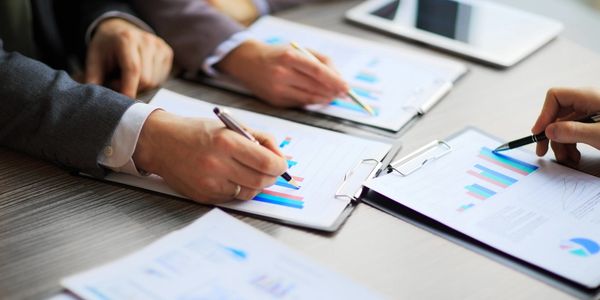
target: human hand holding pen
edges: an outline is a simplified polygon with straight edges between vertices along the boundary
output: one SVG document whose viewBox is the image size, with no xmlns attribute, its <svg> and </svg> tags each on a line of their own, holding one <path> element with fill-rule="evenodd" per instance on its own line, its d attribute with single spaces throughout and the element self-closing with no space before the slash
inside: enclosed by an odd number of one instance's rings
<svg viewBox="0 0 600 300">
<path fill-rule="evenodd" d="M 258 41 L 251 40 L 243 43 L 228 54 L 222 61 L 217 64 L 217 68 L 224 73 L 238 80 L 256 96 L 277 107 L 300 107 L 311 104 L 327 104 L 337 97 L 345 94 L 349 88 L 347 84 L 338 73 L 334 71 L 328 58 L 318 53 L 312 52 L 321 62 L 316 62 L 291 47 L 285 46 L 276 46 L 268 45 Z"/>
<path fill-rule="evenodd" d="M 198 202 L 211 204 L 226 202 L 235 199 L 250 200 L 264 188 L 273 185 L 277 179 L 287 168 L 286 162 L 272 138 L 260 132 L 251 132 L 259 144 L 254 143 L 237 133 L 224 127 L 222 123 L 216 120 L 180 117 L 161 110 L 158 110 L 150 114 L 142 129 L 133 157 L 136 167 L 160 176 L 176 191 Z"/>
<path fill-rule="evenodd" d="M 600 123 L 585 123 L 572 121 L 600 111 L 600 90 L 592 89 L 552 88 L 547 92 L 546 99 L 541 112 L 535 124 L 532 129 L 532 133 L 536 133 L 544 132 L 549 140 L 557 161 L 568 165 L 575 166 L 579 163 L 581 155 L 577 148 L 576 143 L 586 143 L 600 150 Z M 536 152 L 538 156 L 542 156 L 546 154 L 548 150 L 548 140 L 537 142 Z"/>
</svg>

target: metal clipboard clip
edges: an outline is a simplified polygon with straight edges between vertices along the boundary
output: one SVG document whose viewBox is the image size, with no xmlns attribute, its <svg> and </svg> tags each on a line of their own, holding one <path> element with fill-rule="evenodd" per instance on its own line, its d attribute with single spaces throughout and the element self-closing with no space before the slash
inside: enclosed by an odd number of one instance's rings
<svg viewBox="0 0 600 300">
<path fill-rule="evenodd" d="M 350 171 L 345 174 L 343 182 L 337 190 L 334 198 L 350 200 L 353 204 L 358 202 L 363 191 L 363 184 L 366 180 L 373 179 L 383 164 L 379 160 L 373 159 L 364 159 L 354 166 Z"/>
<path fill-rule="evenodd" d="M 448 143 L 442 140 L 436 140 L 418 149 L 410 154 L 399 160 L 390 164 L 387 168 L 388 173 L 395 171 L 403 176 L 407 176 L 416 171 L 422 168 L 429 163 L 438 159 L 451 152 L 452 148 Z"/>
</svg>

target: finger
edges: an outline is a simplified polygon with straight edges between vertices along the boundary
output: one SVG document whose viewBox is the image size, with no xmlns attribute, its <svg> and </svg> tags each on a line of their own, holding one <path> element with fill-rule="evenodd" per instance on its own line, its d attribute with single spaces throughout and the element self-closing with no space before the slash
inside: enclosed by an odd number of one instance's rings
<svg viewBox="0 0 600 300">
<path fill-rule="evenodd" d="M 308 51 L 312 53 L 315 57 L 324 64 L 326 65 L 334 71 L 339 74 L 335 68 L 334 68 L 332 60 L 327 56 L 320 53 L 312 49 L 308 49 Z"/>
<path fill-rule="evenodd" d="M 550 140 L 566 144 L 572 144 L 581 142 L 592 146 L 600 150 L 600 123 L 591 124 L 572 121 L 565 121 L 563 122 L 556 122 L 549 125 L 548 126 L 545 131 L 546 135 Z"/>
<path fill-rule="evenodd" d="M 581 154 L 577 148 L 577 144 L 566 144 L 565 147 L 570 165 L 574 166 L 578 165 L 581 158 Z"/>
<path fill-rule="evenodd" d="M 536 154 L 541 157 L 542 156 L 546 155 L 547 152 L 549 147 L 549 142 L 547 139 L 542 141 L 537 142 L 536 149 Z"/>
<path fill-rule="evenodd" d="M 314 97 L 309 98 L 305 98 L 305 100 L 314 99 L 310 101 L 301 101 L 308 104 L 317 103 L 328 103 L 340 95 L 336 91 L 325 87 L 319 82 L 315 81 L 315 79 L 305 75 L 305 74 L 298 72 L 292 72 L 287 80 L 288 85 L 297 89 L 303 92 Z"/>
<path fill-rule="evenodd" d="M 121 92 L 130 97 L 135 98 L 140 81 L 141 71 L 141 60 L 139 51 L 137 46 L 133 46 L 121 43 L 117 53 L 118 53 L 118 60 L 121 71 Z"/>
<path fill-rule="evenodd" d="M 565 163 L 568 162 L 568 154 L 566 149 L 565 148 L 565 144 L 560 143 L 552 141 L 550 144 L 553 151 L 555 155 L 556 160 L 561 163 Z"/>
<path fill-rule="evenodd" d="M 85 82 L 87 83 L 101 85 L 103 84 L 105 75 L 104 72 L 104 66 L 102 62 L 102 55 L 97 47 L 94 43 L 89 47 L 86 58 L 85 77 Z"/>
<path fill-rule="evenodd" d="M 545 101 L 541 112 L 532 129 L 532 132 L 537 134 L 543 131 L 550 123 L 555 122 L 557 118 L 570 114 L 572 112 L 580 113 L 584 115 L 600 110 L 600 97 L 596 91 L 582 89 L 552 88 L 547 93 Z"/>
<path fill-rule="evenodd" d="M 338 74 L 325 64 L 313 60 L 289 48 L 285 57 L 286 63 L 293 68 L 305 74 L 330 89 L 332 94 L 340 94 L 348 90 L 348 87 L 346 83 Z"/>
<path fill-rule="evenodd" d="M 140 79 L 138 87 L 138 91 L 144 91 L 151 88 L 155 87 L 154 76 L 154 71 L 155 67 L 154 58 L 156 55 L 156 50 L 152 43 L 143 42 L 145 43 L 138 45 L 138 52 L 140 57 L 141 65 Z M 144 41 L 148 41 L 145 38 Z"/>
<path fill-rule="evenodd" d="M 334 100 L 336 97 L 325 96 L 306 90 L 298 88 L 294 86 L 290 86 L 286 91 L 281 97 L 286 100 L 283 101 L 288 107 L 309 105 L 312 104 L 327 104 Z"/>
<path fill-rule="evenodd" d="M 257 190 L 261 190 L 266 187 L 270 186 L 274 184 L 278 176 L 272 176 L 264 174 L 248 167 L 234 160 L 233 160 L 231 165 L 230 165 L 228 174 L 229 180 L 237 184 L 253 189 Z"/>
<path fill-rule="evenodd" d="M 264 147 L 251 141 L 236 133 L 230 130 L 224 128 L 214 136 L 214 140 L 215 146 L 230 155 L 237 161 L 246 166 L 260 173 L 273 176 L 279 176 L 286 170 L 287 166 L 284 159 L 283 159 Z"/>
<path fill-rule="evenodd" d="M 280 149 L 275 140 L 274 137 L 268 134 L 260 132 L 251 131 L 251 132 L 257 141 L 258 140 L 261 145 L 266 148 L 270 150 L 277 155 L 281 157 L 284 157 L 283 153 L 280 150 Z"/>
<path fill-rule="evenodd" d="M 161 66 L 158 73 L 158 79 L 156 83 L 161 84 L 166 81 L 170 73 L 172 68 L 173 58 L 173 51 L 171 47 L 165 42 L 161 38 L 159 47 L 161 55 L 159 55 L 160 59 L 159 65 Z"/>
<path fill-rule="evenodd" d="M 257 190 L 249 188 L 243 186 L 242 185 L 241 190 L 237 198 L 239 200 L 252 200 L 257 194 L 261 192 L 260 190 Z"/>
</svg>

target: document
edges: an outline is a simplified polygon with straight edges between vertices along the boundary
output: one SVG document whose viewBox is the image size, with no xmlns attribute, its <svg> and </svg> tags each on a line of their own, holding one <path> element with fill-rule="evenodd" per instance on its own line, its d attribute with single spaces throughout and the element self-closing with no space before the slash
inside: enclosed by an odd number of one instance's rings
<svg viewBox="0 0 600 300">
<path fill-rule="evenodd" d="M 233 116 L 247 127 L 273 135 L 286 158 L 289 169 L 288 173 L 301 184 L 301 188 L 297 189 L 286 182 L 283 178 L 279 178 L 275 185 L 264 190 L 251 201 L 235 201 L 218 205 L 228 208 L 277 219 L 290 223 L 325 230 L 331 230 L 340 222 L 340 218 L 346 210 L 350 200 L 335 197 L 336 191 L 343 181 L 345 174 L 363 159 L 375 159 L 380 161 L 391 148 L 389 144 L 348 135 L 242 110 L 227 107 Z M 212 111 L 215 105 L 162 89 L 158 92 L 150 103 L 180 116 L 207 118 L 219 121 Z M 159 176 L 139 177 L 124 174 L 112 173 L 106 179 L 168 194 L 183 197 L 168 187 Z"/>
<path fill-rule="evenodd" d="M 109 264 L 63 279 L 61 285 L 86 300 L 138 299 L 175 300 L 214 299 L 224 300 L 232 299 L 382 299 L 380 296 L 349 280 L 320 266 L 274 240 L 267 235 L 215 208 L 193 223 L 158 240 L 139 251 Z"/>
<path fill-rule="evenodd" d="M 352 100 L 344 98 L 335 99 L 328 105 L 312 105 L 305 108 L 308 110 L 392 131 L 398 131 L 416 115 L 425 113 L 447 93 L 451 90 L 455 81 L 468 70 L 464 64 L 446 59 L 376 43 L 342 34 L 299 24 L 274 17 L 266 16 L 257 21 L 248 29 L 252 37 L 271 45 L 289 46 L 292 41 L 297 42 L 302 47 L 317 51 L 329 57 L 341 75 L 348 83 L 357 96 L 376 111 L 374 116 L 370 114 Z M 227 78 L 204 80 L 212 84 L 244 93 L 250 93 Z"/>
<path fill-rule="evenodd" d="M 334 65 L 356 94 L 366 103 L 374 108 L 376 114 L 373 116 L 351 100 L 343 98 L 335 99 L 328 105 L 312 105 L 305 109 L 392 131 L 397 131 L 410 120 L 418 114 L 426 112 L 452 88 L 454 82 L 468 70 L 464 64 L 449 60 L 388 46 L 349 36 L 291 22 L 279 18 L 266 16 L 254 23 L 249 29 L 251 36 L 268 44 L 287 46 L 293 41 L 306 48 L 315 50 L 331 58 Z M 228 88 L 233 86 L 222 83 Z"/>
<path fill-rule="evenodd" d="M 502 142 L 476 130 L 470 129 L 447 141 L 452 148 L 451 152 L 436 159 L 427 161 L 423 167 L 406 176 L 394 172 L 367 182 L 367 187 L 397 202 L 506 253 L 590 288 L 600 286 L 600 179 L 560 165 L 550 160 L 538 158 L 534 154 L 521 149 L 517 149 L 496 154 L 491 151 Z"/>
</svg>

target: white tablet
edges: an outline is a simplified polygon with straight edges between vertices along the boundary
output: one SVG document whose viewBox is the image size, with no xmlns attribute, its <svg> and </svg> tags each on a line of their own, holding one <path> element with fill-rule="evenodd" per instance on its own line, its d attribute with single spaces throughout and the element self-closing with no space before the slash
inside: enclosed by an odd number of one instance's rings
<svg viewBox="0 0 600 300">
<path fill-rule="evenodd" d="M 503 67 L 510 67 L 558 35 L 562 28 L 562 24 L 551 19 L 487 1 L 467 0 L 369 0 L 350 10 L 346 14 L 346 18 L 352 21 L 396 35 L 414 40 Z"/>
</svg>

